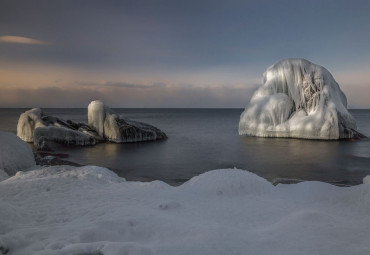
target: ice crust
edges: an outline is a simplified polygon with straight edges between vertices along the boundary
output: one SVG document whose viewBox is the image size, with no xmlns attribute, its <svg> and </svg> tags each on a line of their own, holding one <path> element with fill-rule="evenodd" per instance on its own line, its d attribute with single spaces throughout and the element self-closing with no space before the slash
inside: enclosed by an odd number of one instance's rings
<svg viewBox="0 0 370 255">
<path fill-rule="evenodd" d="M 15 135 L 11 133 L 0 131 L 0 179 L 4 179 L 8 175 L 14 175 L 18 171 L 24 170 L 32 167 L 36 165 L 32 151 L 29 145 L 23 141 Z"/>
<path fill-rule="evenodd" d="M 78 130 L 69 129 L 65 127 L 50 126 L 46 127 L 40 127 L 34 130 L 34 142 L 38 148 L 43 148 L 46 141 L 51 141 L 63 144 L 81 146 L 88 145 L 92 145 L 96 143 L 96 140 L 92 137 Z"/>
<path fill-rule="evenodd" d="M 26 172 L 19 172 L 14 176 L 0 182 L 0 246 L 9 249 L 9 254 L 60 255 L 102 254 L 107 255 L 136 254 L 203 254 L 261 254 L 294 254 L 361 255 L 370 253 L 370 244 L 368 238 L 370 234 L 370 185 L 366 184 L 342 188 L 319 182 L 305 182 L 294 184 L 274 186 L 265 180 L 249 172 L 235 169 L 214 170 L 195 177 L 181 186 L 173 187 L 159 181 L 147 183 L 126 181 L 107 169 L 94 166 L 77 167 L 65 166 L 54 166 Z"/>
<path fill-rule="evenodd" d="M 347 109 L 347 101 L 346 97 L 333 77 L 328 70 L 321 66 L 312 63 L 303 59 L 287 59 L 279 62 L 268 68 L 263 75 L 264 80 L 261 86 L 254 94 L 244 111 L 241 115 L 239 125 L 239 134 L 266 137 L 289 137 L 311 139 L 336 139 L 355 138 L 362 135 L 356 131 L 357 127 L 354 119 Z"/>
<path fill-rule="evenodd" d="M 128 120 L 123 118 L 116 114 L 100 100 L 96 100 L 91 102 L 88 107 L 88 121 L 89 125 L 97 130 L 98 134 L 108 140 L 114 142 L 118 143 L 137 142 L 144 141 L 157 140 L 166 138 L 166 135 L 160 130 L 150 125 L 144 123 Z"/>
</svg>

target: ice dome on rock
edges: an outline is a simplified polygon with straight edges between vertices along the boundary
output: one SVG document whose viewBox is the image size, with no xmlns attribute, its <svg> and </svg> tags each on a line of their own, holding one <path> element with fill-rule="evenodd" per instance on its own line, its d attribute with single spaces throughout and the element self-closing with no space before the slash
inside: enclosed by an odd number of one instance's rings
<svg viewBox="0 0 370 255">
<path fill-rule="evenodd" d="M 364 136 L 356 131 L 357 127 L 354 119 L 347 109 L 347 100 L 345 95 L 342 91 L 330 72 L 323 67 L 312 63 L 304 59 L 287 59 L 279 62 L 269 67 L 263 75 L 264 79 L 262 84 L 252 97 L 249 103 L 241 115 L 239 125 L 239 134 L 266 137 L 288 137 L 310 139 L 335 139 L 358 138 Z"/>
<path fill-rule="evenodd" d="M 29 145 L 23 141 L 15 135 L 11 133 L 0 131 L 0 169 L 4 171 L 8 175 L 14 175 L 18 171 L 24 170 L 35 166 L 36 165 L 32 151 Z M 6 176 L 3 174 L 1 174 L 0 179 Z"/>
<path fill-rule="evenodd" d="M 158 129 L 153 126 L 143 123 L 135 121 L 124 119 L 120 116 L 116 114 L 100 100 L 96 100 L 91 102 L 88 107 L 88 122 L 90 126 L 96 130 L 99 135 L 110 141 L 118 143 L 136 142 L 145 141 L 165 139 L 166 137 L 165 133 Z"/>
<path fill-rule="evenodd" d="M 28 142 L 33 142 L 33 134 L 34 130 L 38 127 L 43 127 L 45 126 L 41 119 L 42 112 L 41 109 L 37 108 L 33 108 L 33 109 L 27 111 L 21 114 L 17 125 L 17 136 L 21 138 L 23 141 Z"/>
</svg>

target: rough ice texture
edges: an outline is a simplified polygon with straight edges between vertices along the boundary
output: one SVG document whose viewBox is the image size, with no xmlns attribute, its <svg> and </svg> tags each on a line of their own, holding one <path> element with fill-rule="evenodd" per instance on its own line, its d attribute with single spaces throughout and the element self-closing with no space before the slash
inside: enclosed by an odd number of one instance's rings
<svg viewBox="0 0 370 255">
<path fill-rule="evenodd" d="M 15 135 L 11 133 L 0 131 L 0 179 L 5 178 L 4 171 L 8 175 L 14 175 L 17 171 L 24 170 L 31 167 L 35 166 L 34 156 L 30 147 L 30 146 Z"/>
<path fill-rule="evenodd" d="M 91 127 L 95 128 L 99 135 L 112 142 L 121 143 L 135 142 L 156 140 L 165 139 L 166 137 L 165 133 L 153 126 L 143 123 L 135 121 L 128 120 L 123 118 L 116 114 L 102 102 L 100 100 L 96 100 L 91 102 L 88 107 L 88 122 Z"/>
<path fill-rule="evenodd" d="M 301 255 L 323 254 L 330 255 L 357 255 L 370 254 L 370 185 L 366 184 L 350 187 L 342 188 L 319 182 L 305 182 L 294 184 L 274 186 L 265 180 L 247 171 L 232 169 L 210 171 L 194 178 L 179 187 L 173 187 L 159 181 L 147 183 L 126 181 L 107 169 L 93 166 L 87 166 L 78 168 L 67 166 L 56 166 L 25 172 L 19 172 L 14 176 L 0 182 L 0 246 L 9 250 L 8 254 L 59 255 L 103 254 L 108 255 L 135 254 L 159 254 L 163 255 L 190 254 L 247 254 L 264 255 L 268 254 Z"/>
<path fill-rule="evenodd" d="M 87 145 L 92 145 L 96 143 L 96 140 L 92 137 L 80 131 L 66 128 L 66 127 L 49 126 L 45 127 L 40 127 L 34 130 L 34 145 L 35 143 L 39 149 L 45 147 L 47 142 L 51 141 L 56 142 L 61 144 L 72 145 L 82 146 Z"/>
<path fill-rule="evenodd" d="M 355 130 L 357 129 L 355 121 L 347 109 L 347 101 L 346 97 L 333 77 L 328 70 L 321 66 L 312 63 L 303 59 L 288 59 L 279 62 L 268 68 L 264 74 L 264 79 L 263 84 L 254 94 L 250 102 L 245 109 L 240 118 L 239 127 L 239 134 L 266 137 L 289 137 L 311 139 L 334 139 L 355 138 L 362 135 Z"/>
</svg>

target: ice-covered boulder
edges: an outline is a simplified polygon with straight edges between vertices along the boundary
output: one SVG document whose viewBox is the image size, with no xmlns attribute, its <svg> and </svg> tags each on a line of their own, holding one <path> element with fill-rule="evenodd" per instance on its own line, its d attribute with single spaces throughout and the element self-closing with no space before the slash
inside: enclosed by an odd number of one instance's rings
<svg viewBox="0 0 370 255">
<path fill-rule="evenodd" d="M 263 75 L 264 78 L 263 83 L 254 94 L 244 111 L 241 115 L 239 125 L 239 134 L 266 137 L 289 137 L 311 139 L 340 139 L 361 137 L 362 135 L 356 131 L 357 127 L 354 119 L 347 109 L 347 101 L 346 97 L 333 77 L 328 70 L 321 66 L 312 63 L 304 59 L 287 59 L 279 62 L 269 67 Z"/>
<path fill-rule="evenodd" d="M 44 127 L 45 125 L 41 119 L 42 113 L 41 109 L 37 108 L 33 108 L 33 109 L 27 111 L 21 114 L 17 125 L 17 136 L 21 138 L 23 141 L 28 142 L 33 142 L 33 134 L 34 130 L 38 127 Z"/>
<path fill-rule="evenodd" d="M 35 108 L 22 113 L 20 116 L 17 127 L 17 135 L 23 140 L 27 142 L 32 142 L 40 149 L 46 149 L 48 142 L 53 142 L 70 145 L 90 145 L 95 144 L 97 140 L 103 140 L 103 138 L 99 136 L 95 130 L 83 123 L 76 123 L 70 120 L 64 120 L 56 117 L 45 115 L 40 108 Z"/>
<path fill-rule="evenodd" d="M 90 126 L 96 130 L 99 135 L 112 142 L 120 143 L 137 142 L 143 141 L 158 140 L 166 138 L 166 135 L 162 131 L 155 127 L 147 124 L 135 121 L 124 119 L 120 116 L 116 114 L 100 100 L 96 100 L 91 102 L 88 107 L 88 122 Z"/>
<path fill-rule="evenodd" d="M 14 175 L 18 171 L 24 170 L 32 167 L 36 165 L 33 153 L 29 145 L 23 141 L 15 135 L 11 133 L 0 131 L 0 167 L 6 174 L 10 175 Z M 1 178 L 5 176 L 2 173 L 0 177 Z"/>
</svg>

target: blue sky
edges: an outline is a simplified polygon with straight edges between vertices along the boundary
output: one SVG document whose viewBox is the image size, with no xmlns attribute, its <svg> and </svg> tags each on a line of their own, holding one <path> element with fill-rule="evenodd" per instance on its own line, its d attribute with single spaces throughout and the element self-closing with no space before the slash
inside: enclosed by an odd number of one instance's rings
<svg viewBox="0 0 370 255">
<path fill-rule="evenodd" d="M 282 59 L 289 58 L 305 58 L 327 68 L 334 76 L 347 96 L 351 108 L 370 108 L 367 97 L 370 93 L 370 1 L 172 1 L 78 1 L 5 1 L 0 2 L 0 107 L 85 107 L 90 100 L 101 98 L 113 107 L 245 107 L 255 89 L 262 81 L 262 74 L 267 67 Z"/>
</svg>

